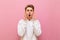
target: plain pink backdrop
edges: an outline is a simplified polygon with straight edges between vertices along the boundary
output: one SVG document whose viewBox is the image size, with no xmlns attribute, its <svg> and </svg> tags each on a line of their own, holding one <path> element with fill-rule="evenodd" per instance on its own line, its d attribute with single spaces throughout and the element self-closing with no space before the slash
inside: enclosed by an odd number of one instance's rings
<svg viewBox="0 0 60 40">
<path fill-rule="evenodd" d="M 35 12 L 37 15 L 37 19 L 39 19 L 41 23 L 42 29 L 42 34 L 39 38 L 39 40 L 60 40 L 60 0 L 0 0 L 0 40 L 18 40 L 19 38 L 17 34 L 17 26 L 18 22 L 22 17 L 23 19 L 24 11 L 24 7 L 28 4 L 33 4 L 35 7 Z"/>
</svg>

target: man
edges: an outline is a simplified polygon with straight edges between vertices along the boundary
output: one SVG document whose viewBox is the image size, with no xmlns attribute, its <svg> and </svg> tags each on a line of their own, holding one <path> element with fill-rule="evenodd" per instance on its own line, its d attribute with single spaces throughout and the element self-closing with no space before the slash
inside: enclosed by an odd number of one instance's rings
<svg viewBox="0 0 60 40">
<path fill-rule="evenodd" d="M 18 24 L 18 34 L 21 38 L 21 40 L 37 40 L 37 38 L 40 34 L 41 36 L 41 26 L 39 20 L 33 18 L 34 12 L 34 6 L 30 4 L 31 5 L 27 5 L 25 8 L 25 17 L 24 15 L 25 19 L 21 19 Z"/>
</svg>

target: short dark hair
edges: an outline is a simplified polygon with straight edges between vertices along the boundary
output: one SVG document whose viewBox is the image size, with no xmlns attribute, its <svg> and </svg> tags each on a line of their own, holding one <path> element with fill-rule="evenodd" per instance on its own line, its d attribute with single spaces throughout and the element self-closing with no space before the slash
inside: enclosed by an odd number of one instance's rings
<svg viewBox="0 0 60 40">
<path fill-rule="evenodd" d="M 34 6 L 31 4 L 27 5 L 25 8 L 25 12 L 27 8 L 30 7 L 33 9 L 34 12 Z"/>
</svg>

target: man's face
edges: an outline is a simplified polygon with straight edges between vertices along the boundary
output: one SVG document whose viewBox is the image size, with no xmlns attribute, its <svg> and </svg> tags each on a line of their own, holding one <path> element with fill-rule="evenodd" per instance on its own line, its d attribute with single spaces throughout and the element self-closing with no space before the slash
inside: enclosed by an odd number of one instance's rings
<svg viewBox="0 0 60 40">
<path fill-rule="evenodd" d="M 25 11 L 26 16 L 29 20 L 30 19 L 33 17 L 34 11 L 31 7 L 28 7 Z"/>
</svg>

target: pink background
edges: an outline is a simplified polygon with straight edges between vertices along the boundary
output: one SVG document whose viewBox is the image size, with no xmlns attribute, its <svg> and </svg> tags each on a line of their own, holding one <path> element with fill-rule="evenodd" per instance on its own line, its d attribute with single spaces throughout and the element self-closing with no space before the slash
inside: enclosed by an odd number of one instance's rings
<svg viewBox="0 0 60 40">
<path fill-rule="evenodd" d="M 41 23 L 42 29 L 42 34 L 39 38 L 39 40 L 60 40 L 60 0 L 29 0 L 31 1 L 27 0 L 0 0 L 0 40 L 18 40 L 19 38 L 17 34 L 17 25 L 19 20 L 23 17 L 24 13 L 24 7 L 28 4 L 33 4 L 35 7 L 35 12 L 37 15 L 37 19 L 39 19 Z"/>
</svg>

